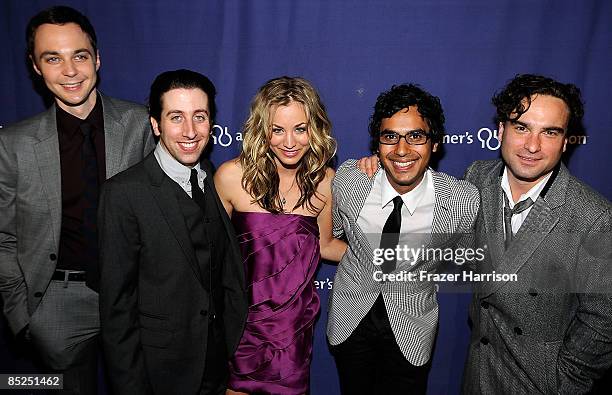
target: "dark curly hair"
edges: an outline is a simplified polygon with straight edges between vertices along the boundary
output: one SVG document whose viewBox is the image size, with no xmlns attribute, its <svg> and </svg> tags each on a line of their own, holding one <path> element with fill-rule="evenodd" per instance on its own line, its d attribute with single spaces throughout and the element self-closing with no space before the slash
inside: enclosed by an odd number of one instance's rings
<svg viewBox="0 0 612 395">
<path fill-rule="evenodd" d="M 566 136 L 579 133 L 583 131 L 582 119 L 584 114 L 583 104 L 580 89 L 571 83 L 565 84 L 544 76 L 529 74 L 518 74 L 504 87 L 502 91 L 495 94 L 492 99 L 492 102 L 496 108 L 496 123 L 503 123 L 517 119 L 529 109 L 533 95 L 539 94 L 552 96 L 563 100 L 568 107 L 570 115 L 569 114 L 568 128 Z"/>
<path fill-rule="evenodd" d="M 405 108 L 412 106 L 416 106 L 419 112 L 428 125 L 430 130 L 432 144 L 441 142 L 445 131 L 444 127 L 445 119 L 442 107 L 439 98 L 425 91 L 417 85 L 413 84 L 402 84 L 400 85 L 394 85 L 391 89 L 380 94 L 374 107 L 374 112 L 370 119 L 369 128 L 369 132 L 371 137 L 370 146 L 372 153 L 378 152 L 380 127 L 383 119 L 392 117 L 396 113 Z"/>
</svg>

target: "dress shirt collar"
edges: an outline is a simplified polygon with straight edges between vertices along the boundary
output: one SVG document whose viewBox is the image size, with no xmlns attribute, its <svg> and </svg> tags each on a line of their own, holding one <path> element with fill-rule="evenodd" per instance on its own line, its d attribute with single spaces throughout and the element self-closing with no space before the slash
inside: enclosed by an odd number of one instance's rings
<svg viewBox="0 0 612 395">
<path fill-rule="evenodd" d="M 154 154 L 163 172 L 174 181 L 191 196 L 191 186 L 190 182 L 191 168 L 184 165 L 179 162 L 167 152 L 160 141 L 157 145 L 154 151 Z M 201 189 L 204 190 L 204 181 L 206 177 L 206 172 L 201 167 L 198 162 L 194 167 L 198 173 L 198 183 Z"/>
<path fill-rule="evenodd" d="M 91 111 L 85 119 L 81 119 L 67 112 L 58 105 L 56 105 L 56 119 L 58 131 L 68 138 L 74 137 L 78 133 L 80 133 L 80 125 L 86 121 L 92 128 L 92 132 L 95 133 L 99 128 L 103 127 L 103 114 L 102 101 L 98 93 L 97 95 L 96 103 Z"/>
<path fill-rule="evenodd" d="M 381 196 L 381 203 L 380 201 L 381 208 L 391 203 L 394 197 L 401 196 L 403 203 L 412 216 L 428 191 L 433 190 L 433 184 L 431 176 L 431 170 L 427 169 L 420 183 L 412 190 L 402 195 L 399 194 L 391 185 L 387 177 L 386 172 L 382 171 L 378 174 L 381 174 L 381 187 L 382 191 Z"/>
<path fill-rule="evenodd" d="M 552 174 L 551 171 L 548 175 L 541 180 L 528 191 L 524 194 L 521 195 L 516 203 L 520 202 L 527 199 L 527 198 L 531 198 L 533 202 L 535 202 L 544 188 L 547 182 L 550 178 Z M 507 167 L 505 167 L 502 175 L 501 186 L 502 189 L 506 195 L 511 209 L 515 207 L 515 202 L 513 201 L 512 194 L 508 179 L 508 172 Z"/>
</svg>

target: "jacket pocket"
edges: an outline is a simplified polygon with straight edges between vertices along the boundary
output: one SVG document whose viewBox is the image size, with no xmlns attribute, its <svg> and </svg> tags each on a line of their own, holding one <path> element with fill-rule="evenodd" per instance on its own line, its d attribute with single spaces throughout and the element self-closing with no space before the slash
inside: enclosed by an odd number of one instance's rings
<svg viewBox="0 0 612 395">
<path fill-rule="evenodd" d="M 169 327 L 169 317 L 164 316 L 141 311 L 139 312 L 140 330 L 140 340 L 142 345 L 159 348 L 166 348 L 170 342 L 173 334 Z"/>
<path fill-rule="evenodd" d="M 164 315 L 152 313 L 141 310 L 139 312 L 140 317 L 150 318 L 155 320 L 159 320 L 166 321 L 170 318 Z"/>
</svg>

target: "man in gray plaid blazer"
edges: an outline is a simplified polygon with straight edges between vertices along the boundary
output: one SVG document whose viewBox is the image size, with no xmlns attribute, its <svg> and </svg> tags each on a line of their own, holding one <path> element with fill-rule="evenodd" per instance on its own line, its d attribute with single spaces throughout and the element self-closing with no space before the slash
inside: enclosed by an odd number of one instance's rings
<svg viewBox="0 0 612 395">
<path fill-rule="evenodd" d="M 100 63 L 94 30 L 86 17 L 70 7 L 53 7 L 39 13 L 31 19 L 27 29 L 28 53 L 34 70 L 55 98 L 54 103 L 49 110 L 0 131 L 0 292 L 7 321 L 18 338 L 30 341 L 46 372 L 52 371 L 64 373 L 64 388 L 72 393 L 94 394 L 97 389 L 97 343 L 99 331 L 98 295 L 95 291 L 97 280 L 97 257 L 96 214 L 99 187 L 104 180 L 140 161 L 155 147 L 146 109 L 142 106 L 107 97 L 96 91 L 97 73 Z"/>
<path fill-rule="evenodd" d="M 478 243 L 489 246 L 480 270 L 484 273 L 516 274 L 516 281 L 489 281 L 477 283 L 470 313 L 472 332 L 463 385 L 464 394 L 584 394 L 592 392 L 595 382 L 612 365 L 612 242 L 611 238 L 612 210 L 610 202 L 570 174 L 560 160 L 570 135 L 580 130 L 583 107 L 577 87 L 537 75 L 518 75 L 492 100 L 496 107 L 502 160 L 476 161 L 467 171 L 466 179 L 478 187 L 482 199 L 476 227 Z"/>
<path fill-rule="evenodd" d="M 431 154 L 436 151 L 444 130 L 444 116 L 439 100 L 415 85 L 399 85 L 379 95 L 370 124 L 371 149 L 378 153 L 382 167 L 372 179 L 358 170 L 353 159 L 340 165 L 333 182 L 333 213 L 334 237 L 346 237 L 349 246 L 338 267 L 330 300 L 327 334 L 338 369 L 342 394 L 425 393 L 432 349 L 438 320 L 438 307 L 433 283 L 416 278 L 400 279 L 407 273 L 433 273 L 441 263 L 433 259 L 405 256 L 381 259 L 380 252 L 392 250 L 397 244 L 417 248 L 443 249 L 455 247 L 463 234 L 471 231 L 478 209 L 478 192 L 472 184 L 429 169 Z"/>
</svg>

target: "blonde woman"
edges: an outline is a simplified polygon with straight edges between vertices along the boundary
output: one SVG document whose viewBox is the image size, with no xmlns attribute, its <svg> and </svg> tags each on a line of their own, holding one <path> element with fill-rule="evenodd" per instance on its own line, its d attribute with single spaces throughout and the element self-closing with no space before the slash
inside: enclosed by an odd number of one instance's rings
<svg viewBox="0 0 612 395">
<path fill-rule="evenodd" d="M 243 337 L 230 363 L 229 394 L 254 393 L 303 394 L 308 392 L 314 323 L 320 307 L 319 299 L 313 284 L 313 277 L 321 257 L 338 262 L 346 250 L 346 243 L 331 237 L 331 181 L 335 172 L 327 165 L 335 154 L 336 144 L 330 133 L 331 124 L 317 93 L 309 82 L 301 78 L 280 77 L 267 82 L 258 92 L 251 105 L 249 116 L 244 127 L 244 141 L 240 156 L 223 164 L 215 174 L 215 183 L 220 197 L 234 224 L 243 256 L 249 296 L 249 313 Z"/>
</svg>

